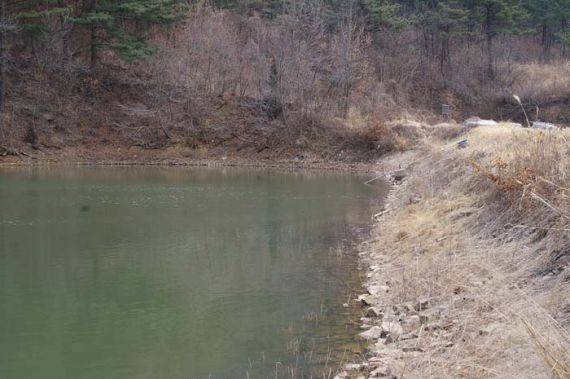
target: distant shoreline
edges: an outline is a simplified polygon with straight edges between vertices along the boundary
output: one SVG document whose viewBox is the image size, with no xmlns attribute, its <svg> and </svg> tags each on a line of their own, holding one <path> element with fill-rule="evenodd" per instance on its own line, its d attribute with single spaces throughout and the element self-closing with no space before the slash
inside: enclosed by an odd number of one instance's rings
<svg viewBox="0 0 570 379">
<path fill-rule="evenodd" d="M 330 160 L 273 158 L 240 157 L 182 158 L 171 157 L 165 158 L 155 158 L 147 156 L 131 159 L 120 159 L 120 157 L 104 158 L 99 156 L 93 157 L 37 154 L 39 155 L 14 156 L 0 157 L 0 167 L 39 166 L 140 166 L 167 167 L 234 167 L 280 169 L 301 169 L 335 171 L 374 172 L 377 166 L 376 162 L 346 162 Z"/>
</svg>

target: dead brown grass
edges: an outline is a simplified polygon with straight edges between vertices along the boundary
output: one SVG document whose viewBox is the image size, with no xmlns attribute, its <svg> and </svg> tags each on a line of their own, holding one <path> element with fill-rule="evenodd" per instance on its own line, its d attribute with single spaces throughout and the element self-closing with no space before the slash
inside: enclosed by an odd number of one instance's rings
<svg viewBox="0 0 570 379">
<path fill-rule="evenodd" d="M 478 128 L 468 133 L 469 147 L 464 150 L 438 138 L 429 139 L 413 154 L 405 157 L 412 164 L 410 177 L 397 189 L 390 201 L 393 210 L 380 221 L 373 258 L 382 267 L 371 280 L 378 283 L 389 282 L 391 286 L 388 305 L 397 306 L 422 299 L 430 299 L 429 320 L 434 327 L 424 329 L 416 342 L 426 352 L 403 357 L 405 364 L 400 374 L 408 377 L 531 378 L 570 378 L 570 270 L 570 206 L 569 195 L 570 133 L 563 131 L 544 132 L 503 125 L 495 128 Z M 393 160 L 402 162 L 401 156 Z"/>
<path fill-rule="evenodd" d="M 513 75 L 516 79 L 514 86 L 514 90 L 523 98 L 536 100 L 557 97 L 568 96 L 570 85 L 570 63 L 566 62 L 551 64 L 541 64 L 537 63 L 521 64 L 516 65 Z"/>
</svg>

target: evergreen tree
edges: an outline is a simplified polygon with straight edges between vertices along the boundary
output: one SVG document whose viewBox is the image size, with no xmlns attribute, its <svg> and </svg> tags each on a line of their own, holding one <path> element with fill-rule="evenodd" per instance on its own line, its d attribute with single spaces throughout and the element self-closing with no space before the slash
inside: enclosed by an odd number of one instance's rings
<svg viewBox="0 0 570 379">
<path fill-rule="evenodd" d="M 403 12 L 402 5 L 390 0 L 365 0 L 364 5 L 371 23 L 375 26 L 395 29 L 399 29 L 409 24 L 410 20 L 403 16 Z"/>
<path fill-rule="evenodd" d="M 97 65 L 99 48 L 113 48 L 125 59 L 136 59 L 155 51 L 155 47 L 147 43 L 153 26 L 166 27 L 171 26 L 185 18 L 187 13 L 186 3 L 182 0 L 89 0 L 80 16 L 72 19 L 73 23 L 89 28 L 90 32 L 91 67 L 93 68 Z"/>
<path fill-rule="evenodd" d="M 541 36 L 541 41 L 543 48 L 543 59 L 548 61 L 550 49 L 553 43 L 557 41 L 561 43 L 562 47 L 561 51 L 564 55 L 565 46 L 568 42 L 567 28 L 570 17 L 570 0 L 525 0 L 525 6 L 531 17 L 530 24 L 534 27 L 539 29 Z"/>
<path fill-rule="evenodd" d="M 98 52 L 101 48 L 111 48 L 119 52 L 120 56 L 125 59 L 135 59 L 151 53 L 156 49 L 147 42 L 154 26 L 165 27 L 171 26 L 185 18 L 188 10 L 187 2 L 183 0 L 87 0 L 80 2 L 65 0 L 27 0 L 21 4 L 17 12 L 16 17 L 21 34 L 32 44 L 37 41 L 46 33 L 60 33 L 62 40 L 62 66 L 65 66 L 69 55 L 69 41 L 72 30 L 75 26 L 88 28 L 90 36 L 91 66 L 96 67 Z"/>
<path fill-rule="evenodd" d="M 486 40 L 487 68 L 489 76 L 494 77 L 494 59 L 493 44 L 496 37 L 499 33 L 510 34 L 516 34 L 522 32 L 521 23 L 528 16 L 518 0 L 464 0 L 466 6 L 469 11 L 471 21 L 480 26 Z"/>
<path fill-rule="evenodd" d="M 33 47 L 36 42 L 40 42 L 43 36 L 51 34 L 60 34 L 62 47 L 61 56 L 61 65 L 64 70 L 69 58 L 69 35 L 73 26 L 71 22 L 71 16 L 76 10 L 76 4 L 63 0 L 29 0 L 21 4 L 23 6 L 16 12 L 16 18 L 18 22 L 18 30 Z"/>
<path fill-rule="evenodd" d="M 224 9 L 231 9 L 236 10 L 245 15 L 255 12 L 266 18 L 272 19 L 283 13 L 284 9 L 287 4 L 287 0 L 213 0 L 212 4 L 216 7 Z"/>
<path fill-rule="evenodd" d="M 435 0 L 427 2 L 417 2 L 413 4 L 415 23 L 416 27 L 424 31 L 424 40 L 429 40 L 433 41 L 430 45 L 425 47 L 426 54 L 439 58 L 440 71 L 444 74 L 445 66 L 450 63 L 450 41 L 452 37 L 460 36 L 466 33 L 467 29 L 467 12 L 458 1 L 452 0 Z"/>
</svg>

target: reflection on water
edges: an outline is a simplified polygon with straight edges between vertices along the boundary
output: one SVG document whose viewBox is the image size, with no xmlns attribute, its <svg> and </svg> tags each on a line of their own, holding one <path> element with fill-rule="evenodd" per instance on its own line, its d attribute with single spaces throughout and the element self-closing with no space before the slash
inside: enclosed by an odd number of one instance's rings
<svg viewBox="0 0 570 379">
<path fill-rule="evenodd" d="M 83 378 L 249 378 L 285 376 L 286 368 L 295 368 L 298 375 L 338 359 L 334 346 L 350 351 L 355 343 L 350 311 L 341 306 L 355 282 L 354 260 L 337 253 L 345 250 L 351 229 L 369 219 L 371 199 L 379 197 L 378 189 L 362 185 L 362 176 L 305 172 L 278 173 L 259 170 L 224 170 L 145 168 L 32 168 L 0 170 L 0 378 Z"/>
</svg>

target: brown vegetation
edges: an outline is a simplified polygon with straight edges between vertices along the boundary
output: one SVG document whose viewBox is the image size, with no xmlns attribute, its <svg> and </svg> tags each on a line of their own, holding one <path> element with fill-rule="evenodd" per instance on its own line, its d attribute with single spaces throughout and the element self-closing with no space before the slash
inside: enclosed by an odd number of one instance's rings
<svg viewBox="0 0 570 379">
<path fill-rule="evenodd" d="M 78 70 L 64 74 L 48 66 L 20 67 L 10 87 L 10 100 L 6 105 L 0 136 L 3 154 L 29 154 L 54 148 L 64 149 L 79 146 L 94 150 L 123 147 L 123 152 L 114 158 L 130 159 L 140 149 L 174 149 L 182 155 L 178 158 L 200 158 L 232 156 L 283 157 L 302 160 L 306 157 L 339 161 L 367 161 L 395 148 L 390 143 L 376 144 L 378 136 L 369 132 L 367 123 L 358 128 L 350 126 L 345 114 L 362 111 L 362 107 L 354 110 L 353 94 L 358 90 L 364 106 L 375 108 L 378 104 L 365 79 L 366 64 L 363 49 L 367 42 L 363 29 L 346 22 L 336 34 L 326 33 L 322 18 L 306 16 L 285 17 L 277 24 L 254 17 L 244 17 L 208 7 L 197 7 L 192 18 L 175 32 L 168 41 L 156 41 L 164 46 L 161 54 L 133 64 L 126 64 L 110 54 L 105 59 L 107 70 L 95 74 Z"/>
<path fill-rule="evenodd" d="M 128 63 L 111 51 L 99 51 L 97 70 L 89 69 L 86 49 L 90 37 L 78 28 L 70 42 L 78 58 L 63 60 L 61 31 L 46 32 L 43 43 L 14 55 L 8 74 L 7 96 L 0 129 L 0 155 L 25 156 L 59 155 L 58 151 L 78 149 L 82 160 L 88 152 L 113 151 L 111 159 L 127 160 L 151 155 L 172 157 L 176 153 L 180 159 L 236 157 L 334 160 L 347 162 L 370 161 L 388 152 L 407 149 L 421 136 L 417 128 L 408 128 L 397 120 L 408 119 L 436 123 L 442 102 L 451 105 L 452 117 L 458 119 L 474 114 L 522 121 L 523 115 L 511 94 L 518 93 L 532 119 L 568 123 L 568 63 L 563 59 L 547 64 L 534 63 L 542 52 L 534 38 L 503 35 L 495 37 L 493 48 L 494 78 L 488 76 L 484 47 L 462 34 L 453 35 L 446 41 L 432 29 L 410 26 L 399 29 L 376 26 L 351 8 L 336 10 L 334 24 L 324 5 L 307 1 L 285 9 L 273 18 L 265 18 L 255 11 L 239 12 L 214 8 L 201 2 L 192 5 L 191 17 L 164 33 L 152 32 L 153 42 L 161 48 L 157 55 Z M 440 42 L 448 47 L 440 52 Z"/>
<path fill-rule="evenodd" d="M 545 132 L 503 126 L 495 128 L 478 128 L 466 134 L 470 145 L 464 149 L 429 138 L 414 151 L 398 155 L 386 161 L 385 167 L 389 172 L 407 162 L 409 175 L 391 194 L 387 213 L 380 218 L 375 238 L 362 248 L 372 268 L 368 285 L 371 295 L 367 299 L 387 321 L 400 322 L 405 332 L 413 315 L 419 315 L 422 323 L 408 333 L 392 340 L 380 339 L 372 351 L 373 356 L 367 369 L 407 377 L 461 377 L 480 378 L 494 376 L 503 378 L 544 377 L 568 378 L 570 374 L 570 333 L 569 273 L 570 213 L 568 165 L 570 152 L 569 134 L 561 131 Z M 365 319 L 370 326 L 382 320 Z M 414 310 L 414 304 L 425 303 L 425 307 Z"/>
</svg>

